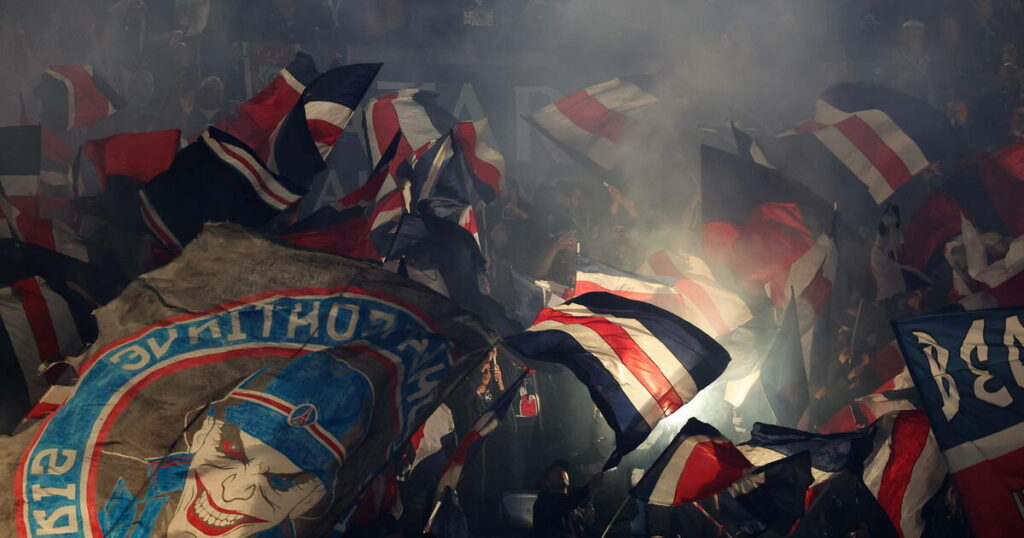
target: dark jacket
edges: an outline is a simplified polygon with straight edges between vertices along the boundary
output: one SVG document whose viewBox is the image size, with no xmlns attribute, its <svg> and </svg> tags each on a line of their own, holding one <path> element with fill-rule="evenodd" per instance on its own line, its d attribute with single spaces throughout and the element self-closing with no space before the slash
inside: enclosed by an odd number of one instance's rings
<svg viewBox="0 0 1024 538">
<path fill-rule="evenodd" d="M 567 494 L 560 491 L 546 490 L 540 493 L 534 505 L 533 520 L 534 533 L 539 538 L 582 538 L 594 521 L 594 510 L 591 500 L 591 492 L 587 486 L 574 488 Z"/>
</svg>

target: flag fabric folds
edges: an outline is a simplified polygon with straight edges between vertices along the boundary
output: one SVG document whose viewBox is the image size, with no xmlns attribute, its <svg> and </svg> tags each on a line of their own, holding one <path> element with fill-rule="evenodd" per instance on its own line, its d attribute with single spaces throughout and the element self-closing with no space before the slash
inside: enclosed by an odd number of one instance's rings
<svg viewBox="0 0 1024 538">
<path fill-rule="evenodd" d="M 486 203 L 492 203 L 501 193 L 501 187 L 504 179 L 505 167 L 504 156 L 484 141 L 488 122 L 484 119 L 472 122 L 461 122 L 456 125 L 453 130 L 457 142 L 455 148 L 464 161 L 477 194 Z"/>
<path fill-rule="evenodd" d="M 40 119 L 43 125 L 49 128 L 64 131 L 93 124 L 108 117 L 124 106 L 125 102 L 100 75 L 95 74 L 92 65 L 65 65 L 52 66 L 44 72 L 43 77 L 35 91 L 44 104 Z"/>
<path fill-rule="evenodd" d="M 652 304 L 669 311 L 688 321 L 715 338 L 730 333 L 751 318 L 751 313 L 741 298 L 718 284 L 707 265 L 695 256 L 671 254 L 665 251 L 659 251 L 652 254 L 647 263 L 638 270 L 648 274 L 642 276 L 615 268 L 584 256 L 578 258 L 577 269 L 573 294 L 580 295 L 591 292 L 607 292 L 627 298 Z"/>
<path fill-rule="evenodd" d="M 658 307 L 602 292 L 595 292 L 579 296 L 559 306 L 542 310 L 531 327 L 524 332 L 506 338 L 507 345 L 529 359 L 560 363 L 566 366 L 587 386 L 594 402 L 616 434 L 616 448 L 605 464 L 606 469 L 614 467 L 622 457 L 641 444 L 658 422 L 681 407 L 722 374 L 730 359 L 728 353 L 709 336 L 691 324 Z"/>
<path fill-rule="evenodd" d="M 791 303 L 785 312 L 782 324 L 769 347 L 760 369 L 760 382 L 772 412 L 778 424 L 789 427 L 797 426 L 806 410 L 810 397 L 798 319 L 795 304 Z"/>
<path fill-rule="evenodd" d="M 754 465 L 728 440 L 713 427 L 694 418 L 690 418 L 680 431 L 632 490 L 632 495 L 645 503 L 662 506 L 673 506 L 701 500 L 725 489 L 737 481 Z"/>
<path fill-rule="evenodd" d="M 751 432 L 751 439 L 736 448 L 754 465 L 761 466 L 806 451 L 811 455 L 811 472 L 814 479 L 813 487 L 821 484 L 839 472 L 846 470 L 859 475 L 864 461 L 872 448 L 873 430 L 866 428 L 852 432 L 827 435 L 802 431 L 781 426 L 756 423 Z"/>
<path fill-rule="evenodd" d="M 268 162 L 273 148 L 274 134 L 278 127 L 294 108 L 307 86 L 321 74 L 316 69 L 313 57 L 306 52 L 299 52 L 291 62 L 264 88 L 254 96 L 239 106 L 235 115 L 215 124 L 216 129 L 229 134 L 249 147 L 264 162 Z"/>
<path fill-rule="evenodd" d="M 525 120 L 586 168 L 603 175 L 615 169 L 621 158 L 621 147 L 627 140 L 631 130 L 637 128 L 639 115 L 659 100 L 649 90 L 653 79 L 645 76 L 616 78 L 575 92 L 545 107 L 530 115 L 524 116 Z"/>
<path fill-rule="evenodd" d="M 805 494 L 813 480 L 811 472 L 811 455 L 805 451 L 760 467 L 744 476 L 714 498 L 699 501 L 706 508 L 714 508 L 713 500 L 717 500 L 717 517 L 720 522 L 732 525 L 751 535 L 757 535 L 769 530 L 785 535 L 805 512 Z"/>
<path fill-rule="evenodd" d="M 779 135 L 775 142 L 802 144 L 805 139 L 815 139 L 819 148 L 830 155 L 835 162 L 824 167 L 833 171 L 835 180 L 841 182 L 858 182 L 876 204 L 881 204 L 931 164 L 950 157 L 953 145 L 953 134 L 945 115 L 925 102 L 892 89 L 871 83 L 843 83 L 830 86 L 816 102 L 814 118 Z M 766 143 L 764 147 L 771 162 L 798 179 L 812 179 L 792 159 L 775 159 Z M 803 145 L 805 151 L 814 151 L 814 145 Z M 792 142 L 779 140 L 793 137 Z"/>
<path fill-rule="evenodd" d="M 1007 308 L 927 315 L 895 321 L 893 326 L 909 371 L 920 394 L 924 411 L 934 431 L 934 436 L 952 474 L 972 527 L 977 535 L 989 537 L 1016 536 L 1024 532 L 1024 520 L 1019 509 L 1024 501 L 1024 419 L 1024 369 L 1021 365 L 1021 352 L 1024 345 L 1024 308 Z"/>
<path fill-rule="evenodd" d="M 921 512 L 928 500 L 939 490 L 947 473 L 947 467 L 944 463 L 927 417 L 919 409 L 886 414 L 875 425 L 874 443 L 871 453 L 865 461 L 862 476 L 864 483 L 886 513 L 901 538 L 915 538 L 921 536 L 925 526 Z"/>
<path fill-rule="evenodd" d="M 65 296 L 74 293 L 63 287 L 60 294 L 38 276 L 19 280 L 0 290 L 0 366 L 6 374 L 2 381 L 5 403 L 3 420 L 0 424 L 0 432 L 10 435 L 12 426 L 45 394 L 49 386 L 55 382 L 59 370 L 43 373 L 47 364 L 80 353 L 85 341 L 93 336 L 94 326 L 88 316 L 73 299 L 70 305 Z"/>
<path fill-rule="evenodd" d="M 139 205 L 139 192 L 144 185 L 171 166 L 180 146 L 181 132 L 176 129 L 141 133 L 124 133 L 101 139 L 87 141 L 82 147 L 75 166 L 74 181 L 74 196 L 88 203 L 82 203 L 81 212 L 93 212 L 107 222 L 126 230 L 145 232 L 146 228 L 141 216 Z"/>
<path fill-rule="evenodd" d="M 214 535 L 231 528 L 289 536 L 325 536 L 380 470 L 403 451 L 427 417 L 488 354 L 498 338 L 476 318 L 447 299 L 386 271 L 343 257 L 287 246 L 231 224 L 210 225 L 177 259 L 131 283 L 118 298 L 96 311 L 100 333 L 89 352 L 71 361 L 81 375 L 71 397 L 27 436 L 27 452 L 13 478 L 17 514 L 27 534 L 37 535 L 74 524 L 72 535 L 163 535 L 170 531 Z M 31 514 L 61 514 L 64 497 L 31 495 L 41 486 L 82 491 L 82 510 L 59 517 L 35 517 Z M 222 484 L 233 479 L 239 487 L 261 488 L 265 493 L 242 499 L 225 495 Z M 59 474 L 32 473 L 32 462 L 48 458 L 51 452 L 64 455 L 54 462 Z M 245 472 L 253 464 L 265 472 Z"/>
<path fill-rule="evenodd" d="M 410 154 L 446 133 L 458 122 L 448 111 L 436 104 L 437 94 L 429 91 L 416 89 L 405 89 L 373 97 L 365 105 L 364 130 L 371 163 L 377 163 L 394 136 L 400 135 L 400 140 L 395 159 L 395 164 L 389 171 L 394 175 L 398 164 L 405 160 Z"/>
<path fill-rule="evenodd" d="M 332 69 L 314 80 L 303 92 L 297 104 L 273 131 L 270 142 L 271 151 L 266 161 L 270 170 L 277 174 L 308 185 L 314 174 L 326 168 L 325 162 L 382 65 L 381 63 L 349 65 Z"/>
<path fill-rule="evenodd" d="M 294 204 L 304 192 L 304 187 L 272 173 L 251 149 L 239 140 L 228 134 L 211 127 L 197 140 L 177 154 L 170 168 L 145 184 L 140 192 L 142 217 L 151 232 L 173 252 L 178 252 L 199 233 L 206 221 L 224 221 L 257 227 Z"/>
</svg>

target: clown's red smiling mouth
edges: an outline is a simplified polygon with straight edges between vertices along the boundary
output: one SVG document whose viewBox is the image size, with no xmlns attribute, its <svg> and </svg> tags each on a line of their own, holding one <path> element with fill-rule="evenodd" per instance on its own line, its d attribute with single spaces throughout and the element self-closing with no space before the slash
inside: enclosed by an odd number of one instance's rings
<svg viewBox="0 0 1024 538">
<path fill-rule="evenodd" d="M 198 474 L 196 474 L 195 479 L 197 486 L 197 495 L 186 511 L 187 520 L 193 527 L 207 535 L 212 536 L 222 535 L 244 524 L 257 523 L 263 523 L 267 521 L 243 513 L 223 508 L 215 504 Z"/>
</svg>

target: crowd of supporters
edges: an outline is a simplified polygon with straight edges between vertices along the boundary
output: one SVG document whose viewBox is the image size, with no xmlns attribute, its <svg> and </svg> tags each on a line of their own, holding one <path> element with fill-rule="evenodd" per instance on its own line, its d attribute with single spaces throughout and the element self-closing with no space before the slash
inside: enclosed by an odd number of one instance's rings
<svg viewBox="0 0 1024 538">
<path fill-rule="evenodd" d="M 179 128 L 188 139 L 229 115 L 246 96 L 242 43 L 288 43 L 310 52 L 321 66 L 344 62 L 346 46 L 385 47 L 398 44 L 482 51 L 531 49 L 530 37 L 556 28 L 568 2 L 531 0 L 477 2 L 497 21 L 489 32 L 464 23 L 464 2 L 425 3 L 408 0 L 347 1 L 307 0 L 41 0 L 26 2 L 7 0 L 0 10 L 0 125 L 15 125 L 38 104 L 32 89 L 49 65 L 89 64 L 128 101 L 123 111 L 77 134 L 84 140 L 116 134 Z M 924 0 L 847 0 L 825 9 L 804 2 L 771 2 L 780 21 L 792 10 L 813 9 L 822 16 L 814 51 L 792 51 L 790 62 L 813 61 L 809 71 L 823 73 L 828 82 L 871 80 L 917 97 L 946 112 L 965 154 L 999 149 L 1024 138 L 1024 74 L 1020 58 L 1024 40 L 1024 2 L 1013 0 L 928 1 Z M 515 310 L 517 277 L 571 288 L 579 253 L 629 271 L 641 265 L 654 238 L 667 250 L 684 250 L 694 247 L 695 206 L 681 202 L 667 210 L 654 193 L 674 190 L 668 181 L 643 192 L 641 180 L 620 188 L 581 174 L 550 185 L 518 177 L 512 168 L 501 198 L 486 210 L 481 231 L 488 263 L 486 290 L 510 311 Z M 466 473 L 460 487 L 471 530 L 502 534 L 498 512 L 501 493 L 583 483 L 597 471 L 610 449 L 610 432 L 585 391 L 565 370 L 555 368 L 532 375 L 519 402 Z M 908 282 L 907 290 L 879 304 L 864 296 L 852 296 L 846 317 L 838 321 L 834 334 L 838 352 L 819 379 L 811 379 L 811 426 L 821 426 L 843 405 L 874 390 L 868 348 L 878 352 L 891 338 L 887 320 L 946 308 L 947 298 L 935 295 L 931 279 Z M 862 488 L 851 482 L 830 492 L 796 533 L 808 536 L 873 536 L 886 523 Z M 654 438 L 629 458 L 591 494 L 596 511 L 573 522 L 574 536 L 601 531 L 629 487 L 632 470 L 647 467 L 668 440 Z M 485 365 L 452 406 L 457 432 L 465 432 L 501 390 L 520 362 L 503 354 Z M 949 486 L 929 504 L 929 536 L 960 536 L 967 532 Z M 749 23 L 721 24 L 719 42 L 736 62 L 751 66 L 770 53 L 748 37 Z M 741 440 L 755 418 L 723 402 L 701 416 L 728 436 Z M 681 534 L 708 523 L 697 514 L 649 514 L 648 524 L 663 520 Z M 429 505 L 407 492 L 404 505 L 409 533 Z M 620 517 L 624 521 L 644 510 L 631 505 Z M 773 124 L 761 117 L 748 122 L 767 129 Z M 615 529 L 622 537 L 630 532 L 620 523 Z M 572 463 L 551 465 L 558 458 Z"/>
</svg>

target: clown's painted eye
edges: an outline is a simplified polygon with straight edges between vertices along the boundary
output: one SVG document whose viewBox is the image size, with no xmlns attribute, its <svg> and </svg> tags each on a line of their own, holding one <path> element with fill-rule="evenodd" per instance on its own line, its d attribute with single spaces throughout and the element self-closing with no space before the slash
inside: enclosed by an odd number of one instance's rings
<svg viewBox="0 0 1024 538">
<path fill-rule="evenodd" d="M 223 439 L 220 443 L 219 450 L 221 453 L 230 458 L 241 461 L 246 459 L 239 442 L 227 439 Z"/>
<path fill-rule="evenodd" d="M 268 481 L 273 488 L 280 490 L 288 489 L 303 481 L 307 478 L 307 473 L 281 474 L 272 473 L 267 473 L 266 476 Z"/>
</svg>

